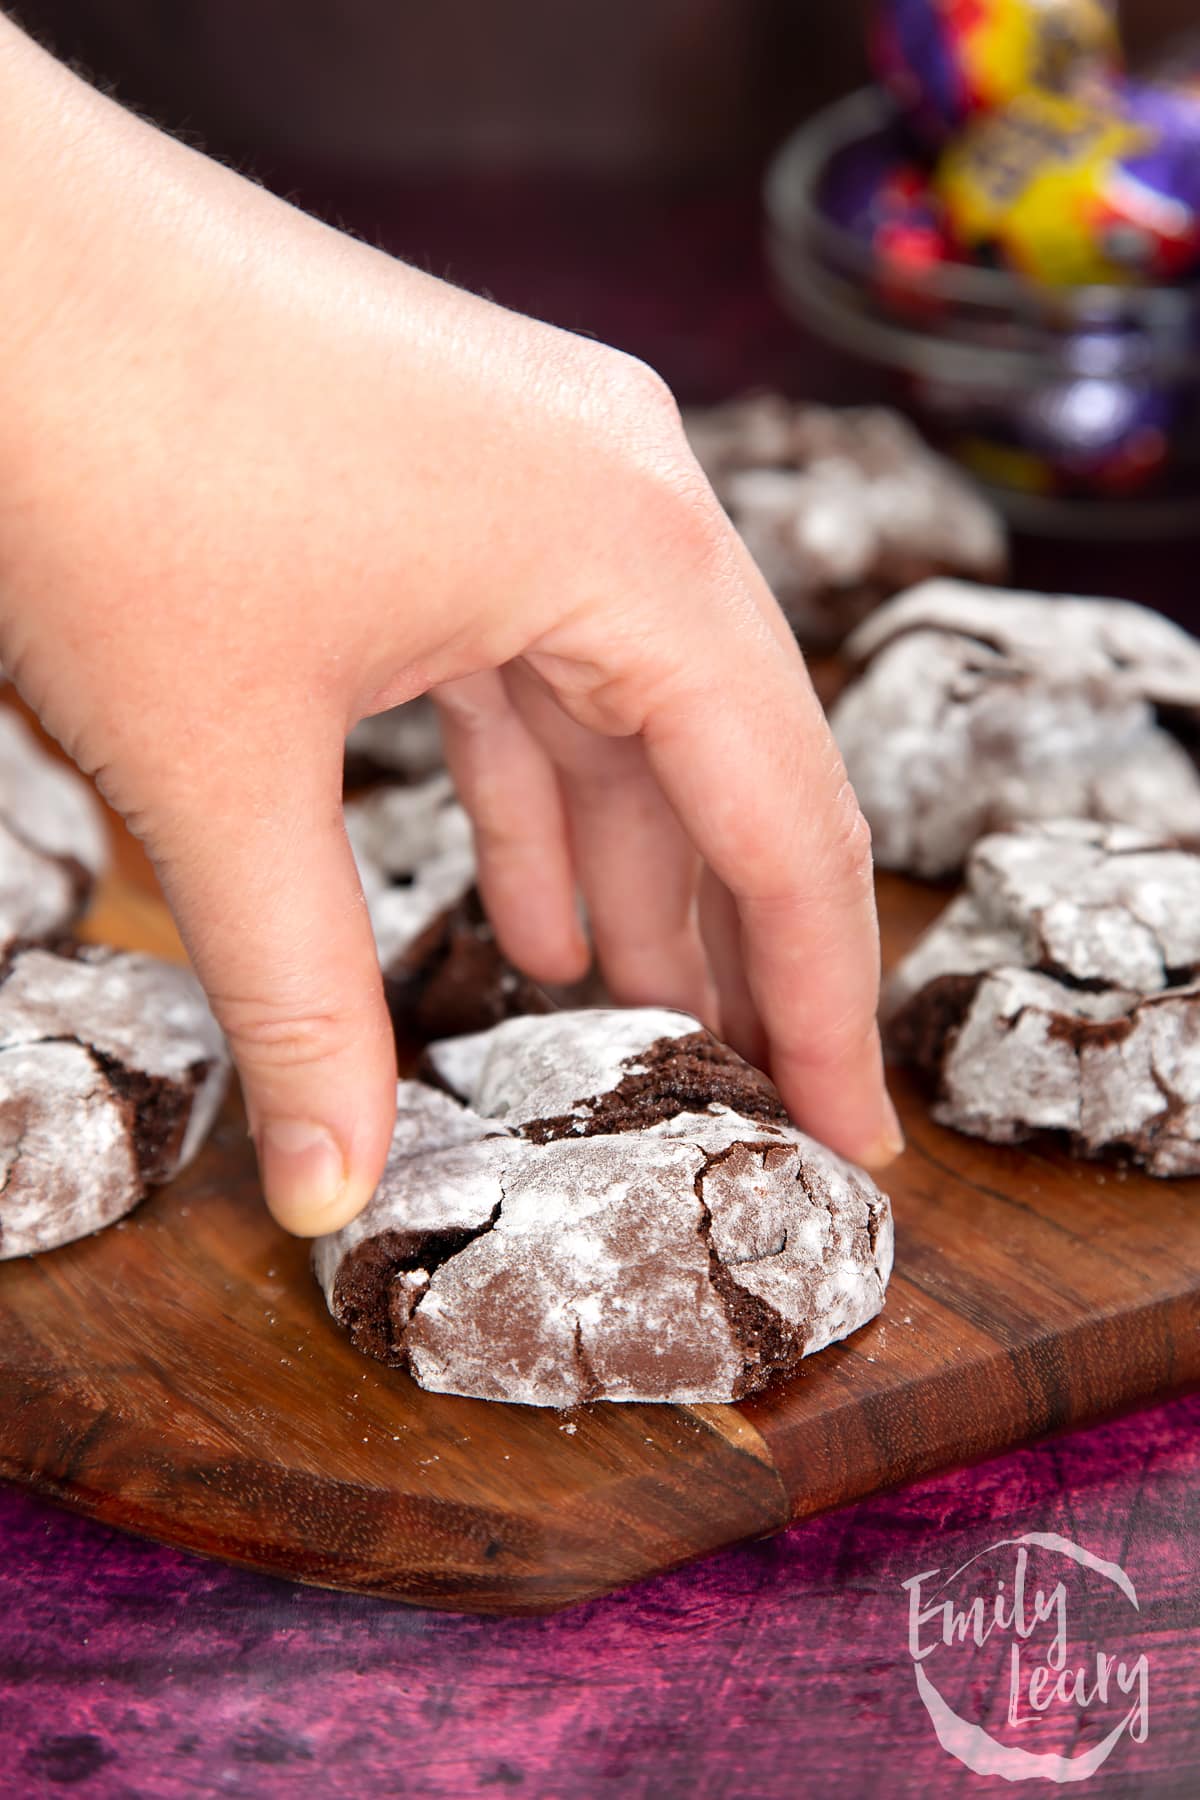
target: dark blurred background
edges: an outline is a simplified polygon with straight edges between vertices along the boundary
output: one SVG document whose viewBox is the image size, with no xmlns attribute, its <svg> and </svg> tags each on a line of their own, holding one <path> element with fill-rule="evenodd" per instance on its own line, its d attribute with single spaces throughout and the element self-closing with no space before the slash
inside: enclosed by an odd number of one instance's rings
<svg viewBox="0 0 1200 1800">
<path fill-rule="evenodd" d="M 771 146 L 809 109 L 864 78 L 861 4 L 814 5 L 802 0 L 503 0 L 159 0 L 20 0 L 16 15 L 48 45 L 137 109 L 316 210 L 430 269 L 571 328 L 597 333 L 654 362 L 686 401 L 717 398 L 750 380 L 787 377 L 787 351 L 757 283 L 759 171 Z"/>
<path fill-rule="evenodd" d="M 609 0 L 589 5 L 557 0 L 226 0 L 18 0 L 16 16 L 48 45 L 137 109 L 314 210 L 403 256 L 506 303 L 618 344 L 656 365 L 684 403 L 704 403 L 764 383 L 816 398 L 857 398 L 831 389 L 833 370 L 775 305 L 761 264 L 759 183 L 769 150 L 812 109 L 865 80 L 867 0 Z M 1134 65 L 1168 36 L 1200 21 L 1198 0 L 1125 0 L 1124 38 Z M 1069 585 L 1135 594 L 1139 554 L 1105 548 L 1094 572 L 1074 561 Z M 1059 569 L 1034 546 L 1017 561 L 1021 578 L 1051 583 Z"/>
<path fill-rule="evenodd" d="M 649 179 L 720 172 L 757 160 L 790 123 L 863 78 L 865 0 L 556 0 L 430 0 L 425 5 L 393 0 L 61 0 L 20 0 L 15 11 L 43 40 L 167 124 L 197 132 L 215 153 L 234 158 L 308 159 L 327 168 L 391 175 L 565 171 Z M 1125 0 L 1122 29 L 1132 59 L 1199 16 L 1194 0 Z"/>
</svg>

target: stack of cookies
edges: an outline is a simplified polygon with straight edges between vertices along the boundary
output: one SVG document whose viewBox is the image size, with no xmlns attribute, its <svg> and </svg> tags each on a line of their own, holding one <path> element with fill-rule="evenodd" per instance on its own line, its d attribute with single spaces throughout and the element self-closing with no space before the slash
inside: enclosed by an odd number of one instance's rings
<svg viewBox="0 0 1200 1800">
<path fill-rule="evenodd" d="M 1049 1131 L 1080 1155 L 1120 1157 L 1159 1175 L 1200 1174 L 1200 769 L 1200 644 L 1161 616 L 1130 603 L 993 591 L 952 581 L 929 581 L 880 609 L 849 639 L 845 652 L 856 672 L 831 713 L 831 724 L 873 834 L 878 865 L 925 879 L 964 879 L 966 886 L 897 969 L 883 992 L 883 1023 L 890 1050 L 922 1072 L 939 1120 L 996 1143 L 1010 1143 Z"/>
</svg>

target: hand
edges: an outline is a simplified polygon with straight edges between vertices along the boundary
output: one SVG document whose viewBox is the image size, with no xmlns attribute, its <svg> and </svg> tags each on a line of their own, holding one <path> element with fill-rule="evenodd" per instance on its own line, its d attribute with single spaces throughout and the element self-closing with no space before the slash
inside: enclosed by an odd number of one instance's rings
<svg viewBox="0 0 1200 1800">
<path fill-rule="evenodd" d="M 537 980 L 568 981 L 587 964 L 574 898 L 581 888 L 602 967 L 615 999 L 692 1009 L 772 1072 L 796 1121 L 848 1155 L 877 1166 L 900 1148 L 874 1027 L 878 965 L 867 833 L 794 643 L 772 599 L 687 450 L 669 393 L 648 369 L 614 351 L 511 314 L 337 234 L 127 115 L 0 25 L 0 227 L 3 231 L 0 456 L 1 658 L 29 701 L 145 843 L 237 1060 L 271 1210 L 301 1234 L 333 1229 L 363 1206 L 384 1164 L 394 1115 L 395 1062 L 371 932 L 342 826 L 342 741 L 356 719 L 433 687 L 444 717 L 449 762 L 476 828 L 482 891 L 503 948 Z"/>
</svg>

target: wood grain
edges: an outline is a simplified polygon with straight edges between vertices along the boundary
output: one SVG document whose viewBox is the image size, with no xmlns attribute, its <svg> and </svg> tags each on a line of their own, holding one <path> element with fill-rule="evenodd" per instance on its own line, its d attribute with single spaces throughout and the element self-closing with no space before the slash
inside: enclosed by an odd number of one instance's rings
<svg viewBox="0 0 1200 1800">
<path fill-rule="evenodd" d="M 778 1391 L 735 1408 L 591 1405 L 567 1415 L 422 1393 L 407 1377 L 359 1357 L 329 1319 L 308 1267 L 308 1247 L 280 1233 L 264 1210 L 239 1103 L 229 1102 L 211 1141 L 192 1168 L 116 1228 L 43 1257 L 0 1264 L 0 1473 L 97 1517 L 157 1538 L 297 1579 L 460 1610 L 549 1611 L 857 1496 L 1200 1381 L 1200 1186 L 1075 1164 L 1047 1149 L 999 1151 L 934 1127 L 913 1087 L 901 1079 L 897 1092 L 911 1147 L 888 1179 L 897 1214 L 897 1268 L 884 1317 L 810 1362 Z M 161 901 L 121 880 L 101 893 L 88 934 L 182 955 Z M 895 956 L 943 902 L 938 892 L 887 879 L 879 891 L 887 955 Z"/>
</svg>

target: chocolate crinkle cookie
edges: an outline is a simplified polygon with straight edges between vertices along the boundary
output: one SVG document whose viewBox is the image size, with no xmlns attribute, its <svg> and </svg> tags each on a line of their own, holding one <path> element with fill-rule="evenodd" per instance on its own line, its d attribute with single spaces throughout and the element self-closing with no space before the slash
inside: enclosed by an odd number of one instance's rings
<svg viewBox="0 0 1200 1800">
<path fill-rule="evenodd" d="M 107 865 L 107 840 L 101 810 L 90 788 L 76 772 L 45 753 L 19 715 L 0 705 L 0 958 L 8 954 L 17 942 L 48 938 L 63 933 L 84 912 L 96 880 Z"/>
<path fill-rule="evenodd" d="M 771 1084 L 684 1014 L 640 1009 L 563 1013 L 506 1022 L 485 1033 L 430 1046 L 426 1080 L 401 1082 L 393 1149 L 380 1188 L 361 1216 L 315 1245 L 315 1268 L 332 1312 L 361 1351 L 410 1371 L 426 1389 L 561 1408 L 594 1399 L 721 1403 L 754 1392 L 798 1360 L 857 1329 L 880 1310 L 892 1260 L 890 1204 L 869 1178 L 791 1126 Z"/>
<path fill-rule="evenodd" d="M 750 397 L 684 418 L 692 448 L 804 646 L 816 650 L 834 648 L 873 607 L 902 589 L 935 574 L 963 575 L 982 580 L 1002 580 L 1007 564 L 1006 538 L 999 516 L 949 463 L 932 452 L 899 414 L 880 408 L 834 410 L 766 394 Z"/>
<path fill-rule="evenodd" d="M 144 954 L 76 944 L 54 952 L 36 947 L 16 952 L 0 973 L 0 1259 L 50 1249 L 110 1224 L 129 1212 L 151 1187 L 169 1180 L 194 1156 L 213 1122 L 227 1083 L 229 1061 L 223 1037 L 192 974 Z"/>
<path fill-rule="evenodd" d="M 455 798 L 449 775 L 439 775 L 414 786 L 384 786 L 346 804 L 345 817 L 375 935 L 388 1003 L 399 1040 L 410 1043 L 481 1030 L 511 1015 L 547 1011 L 551 1003 L 544 992 L 509 963 L 498 946 L 475 887 L 476 869 L 469 818 Z"/>
<path fill-rule="evenodd" d="M 382 780 L 417 782 L 444 768 L 444 760 L 436 705 L 425 695 L 406 703 L 362 720 L 349 733 L 345 749 L 345 782 L 350 788 Z"/>
<path fill-rule="evenodd" d="M 1162 1177 L 1200 1173 L 1200 852 L 1127 826 L 1073 820 L 1036 824 L 986 838 L 974 847 L 967 866 L 967 886 L 898 967 L 885 988 L 883 1019 L 889 1051 L 917 1065 L 934 1090 L 933 1114 L 940 1122 L 996 1143 L 1014 1143 L 1043 1131 L 1065 1134 L 1077 1154 L 1123 1156 Z"/>
<path fill-rule="evenodd" d="M 829 720 L 862 808 L 871 826 L 877 864 L 932 879 L 957 872 L 977 838 L 1023 820 L 1070 816 L 1131 824 L 1170 836 L 1200 836 L 1200 777 L 1190 749 L 1200 723 L 1200 643 L 1160 615 L 1132 603 L 1007 592 L 947 581 L 925 583 L 881 609 L 856 632 L 845 649 L 863 670 L 835 703 Z"/>
</svg>

